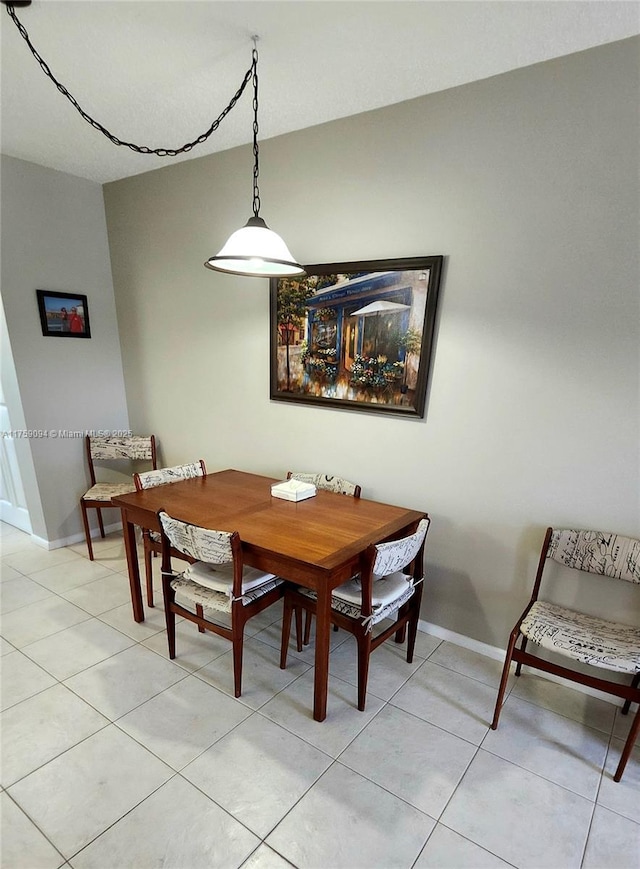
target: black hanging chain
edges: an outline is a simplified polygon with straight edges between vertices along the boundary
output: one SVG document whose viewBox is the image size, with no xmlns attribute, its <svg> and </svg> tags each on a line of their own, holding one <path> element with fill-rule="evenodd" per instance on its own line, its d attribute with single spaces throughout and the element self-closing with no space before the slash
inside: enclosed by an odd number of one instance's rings
<svg viewBox="0 0 640 869">
<path fill-rule="evenodd" d="M 6 9 L 46 76 L 55 84 L 57 88 L 71 103 L 85 121 L 108 138 L 114 145 L 127 147 L 133 151 L 142 154 L 153 154 L 162 157 L 168 156 L 172 157 L 189 151 L 206 141 L 218 128 L 221 122 L 234 107 L 242 95 L 249 81 L 253 79 L 254 89 L 254 154 L 255 158 L 254 177 L 254 212 L 259 199 L 257 183 L 258 169 L 257 118 L 257 50 L 253 51 L 251 67 L 245 74 L 240 87 L 227 106 L 211 125 L 208 130 L 197 137 L 194 141 L 186 143 L 181 148 L 153 148 L 139 145 L 121 140 L 83 110 L 76 99 L 62 83 L 57 80 L 47 64 L 34 47 L 25 28 L 18 18 L 13 5 L 7 5 Z"/>
<path fill-rule="evenodd" d="M 254 120 L 253 123 L 253 149 L 254 159 L 253 182 L 253 209 L 255 218 L 259 216 L 260 204 L 260 199 L 258 183 L 259 173 L 259 157 L 258 134 L 258 78 L 257 71 L 258 53 L 255 44 L 257 37 L 254 37 L 254 48 L 252 54 L 252 74 L 254 94 L 253 99 Z"/>
</svg>

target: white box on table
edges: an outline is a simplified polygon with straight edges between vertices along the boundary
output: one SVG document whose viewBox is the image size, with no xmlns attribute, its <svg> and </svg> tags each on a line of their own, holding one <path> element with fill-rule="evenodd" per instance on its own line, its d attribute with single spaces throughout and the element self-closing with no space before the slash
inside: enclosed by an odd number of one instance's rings
<svg viewBox="0 0 640 869">
<path fill-rule="evenodd" d="M 272 484 L 271 489 L 272 496 L 282 499 L 295 502 L 304 500 L 316 496 L 316 485 L 293 479 L 291 479 L 276 484 Z"/>
</svg>

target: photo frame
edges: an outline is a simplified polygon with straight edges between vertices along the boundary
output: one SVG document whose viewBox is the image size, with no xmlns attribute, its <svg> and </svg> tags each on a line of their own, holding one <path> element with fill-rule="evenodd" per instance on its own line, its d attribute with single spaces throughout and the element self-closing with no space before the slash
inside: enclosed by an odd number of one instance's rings
<svg viewBox="0 0 640 869">
<path fill-rule="evenodd" d="M 271 346 L 270 363 L 271 399 L 275 400 L 405 416 L 423 417 L 432 358 L 437 307 L 443 256 L 422 257 L 351 262 L 305 266 L 305 277 L 270 279 L 270 312 Z"/>
<path fill-rule="evenodd" d="M 42 332 L 43 336 L 50 337 L 81 338 L 91 338 L 87 295 L 37 289 L 36 292 Z"/>
</svg>

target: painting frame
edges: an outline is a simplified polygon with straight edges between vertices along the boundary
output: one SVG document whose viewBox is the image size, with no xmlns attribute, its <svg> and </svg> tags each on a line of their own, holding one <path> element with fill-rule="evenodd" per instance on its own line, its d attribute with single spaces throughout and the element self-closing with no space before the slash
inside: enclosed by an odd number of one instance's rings
<svg viewBox="0 0 640 869">
<path fill-rule="evenodd" d="M 444 256 L 428 256 L 308 265 L 304 277 L 270 278 L 270 400 L 423 419 L 434 353 L 435 329 Z"/>
<path fill-rule="evenodd" d="M 37 289 L 36 292 L 42 335 L 46 337 L 81 338 L 91 338 L 87 296 L 83 294 Z"/>
</svg>

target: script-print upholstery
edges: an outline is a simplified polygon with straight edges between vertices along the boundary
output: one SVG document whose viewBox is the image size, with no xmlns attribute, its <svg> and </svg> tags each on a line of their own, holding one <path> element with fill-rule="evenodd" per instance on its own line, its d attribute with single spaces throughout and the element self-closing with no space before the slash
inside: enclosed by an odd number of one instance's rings
<svg viewBox="0 0 640 869">
<path fill-rule="evenodd" d="M 289 478 L 313 484 L 319 489 L 345 495 L 356 495 L 356 490 L 360 488 L 357 485 L 339 477 L 321 474 L 301 472 L 291 472 Z"/>
<path fill-rule="evenodd" d="M 153 451 L 151 436 L 129 436 L 125 437 L 90 437 L 91 458 L 99 460 L 117 460 L 121 459 L 144 460 L 151 460 Z"/>
<path fill-rule="evenodd" d="M 222 564 L 231 562 L 233 558 L 231 543 L 232 533 L 209 530 L 174 519 L 165 513 L 160 513 L 160 519 L 163 530 L 172 546 L 195 561 L 201 561 L 211 564 Z"/>
<path fill-rule="evenodd" d="M 141 489 L 148 489 L 161 485 L 174 483 L 180 481 L 204 476 L 204 470 L 201 462 L 193 462 L 172 467 L 154 470 L 139 474 L 137 476 Z"/>
<path fill-rule="evenodd" d="M 601 619 L 544 601 L 536 601 L 520 626 L 521 633 L 535 643 L 584 663 L 620 672 L 633 674 L 640 671 L 640 628 Z"/>
<path fill-rule="evenodd" d="M 636 583 L 640 583 L 640 540 L 605 532 L 566 530 L 554 530 L 547 553 L 548 556 L 569 567 Z"/>
<path fill-rule="evenodd" d="M 82 497 L 83 500 L 94 501 L 109 501 L 110 499 L 119 495 L 130 493 L 136 490 L 133 483 L 95 483 Z"/>
<path fill-rule="evenodd" d="M 574 570 L 626 581 L 640 587 L 640 540 L 612 533 L 592 530 L 558 529 L 548 528 L 543 543 L 534 584 L 529 603 L 511 632 L 491 727 L 497 729 L 512 662 L 516 663 L 515 676 L 519 676 L 524 665 L 609 693 L 623 700 L 622 714 L 627 715 L 632 703 L 637 703 L 638 707 L 613 777 L 616 782 L 620 781 L 640 729 L 640 626 L 616 622 L 559 605 L 539 597 L 546 565 L 550 559 Z M 601 671 L 595 675 L 537 654 L 528 648 L 529 642 L 569 659 L 596 668 Z M 631 683 L 605 677 L 602 670 L 631 675 Z"/>
<path fill-rule="evenodd" d="M 236 698 L 241 696 L 242 678 L 243 634 L 246 621 L 280 599 L 284 590 L 284 581 L 273 574 L 243 565 L 241 540 L 237 532 L 218 531 L 195 526 L 171 517 L 161 510 L 158 514 L 162 535 L 164 607 L 170 660 L 176 657 L 175 618 L 178 615 L 196 624 L 201 631 L 210 631 L 231 641 L 233 648 L 234 690 Z M 174 549 L 193 560 L 183 574 L 177 576 L 171 569 L 171 559 Z M 209 610 L 231 614 L 230 626 L 211 621 L 204 613 Z M 183 599 L 195 605 L 195 614 L 176 599 L 176 593 Z"/>
<path fill-rule="evenodd" d="M 429 526 L 429 520 L 422 519 L 415 533 L 401 540 L 377 544 L 376 548 L 377 554 L 372 570 L 374 577 L 380 577 L 397 572 L 407 565 L 411 563 L 417 554 L 426 536 Z"/>
</svg>

